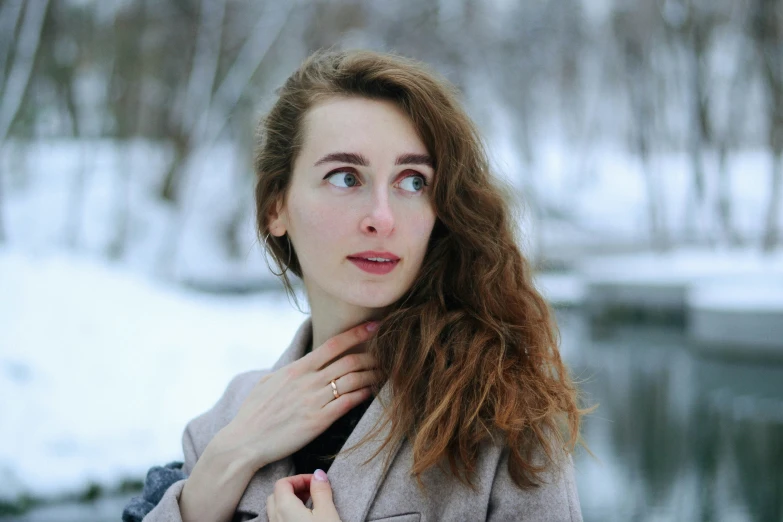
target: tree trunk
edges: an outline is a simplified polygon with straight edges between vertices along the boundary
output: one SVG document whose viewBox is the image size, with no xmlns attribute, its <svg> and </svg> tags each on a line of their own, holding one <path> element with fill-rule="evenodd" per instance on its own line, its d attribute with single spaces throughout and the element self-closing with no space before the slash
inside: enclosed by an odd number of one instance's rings
<svg viewBox="0 0 783 522">
<path fill-rule="evenodd" d="M 106 254 L 109 259 L 116 260 L 122 259 L 126 255 L 130 223 L 130 206 L 129 202 L 131 190 L 131 174 L 136 164 L 134 151 L 132 143 L 124 143 L 124 150 L 119 152 L 120 162 L 117 169 L 117 176 L 115 188 L 114 220 L 114 234 L 106 248 Z"/>
<path fill-rule="evenodd" d="M 14 60 L 3 88 L 3 95 L 0 99 L 0 143 L 5 141 L 20 109 L 28 88 L 39 46 L 42 28 L 49 4 L 48 0 L 27 2 L 21 28 L 17 40 Z"/>
<path fill-rule="evenodd" d="M 728 140 L 724 140 L 719 144 L 718 151 L 718 175 L 717 192 L 716 213 L 720 227 L 720 231 L 724 241 L 728 244 L 734 246 L 740 245 L 741 241 L 738 232 L 735 230 L 733 222 L 733 211 L 731 203 L 732 196 L 730 171 L 728 166 L 729 146 Z"/>
<path fill-rule="evenodd" d="M 4 178 L 0 177 L 0 244 L 7 242 L 7 238 L 5 230 L 4 215 L 4 194 L 3 179 Z M 0 146 L 0 155 L 2 154 L 2 146 Z M 0 161 L 3 159 L 0 156 Z"/>
<path fill-rule="evenodd" d="M 762 73 L 768 106 L 768 141 L 772 158 L 772 166 L 770 182 L 770 198 L 766 213 L 762 245 L 763 250 L 768 252 L 776 248 L 779 240 L 778 222 L 783 191 L 782 169 L 783 155 L 783 57 L 781 57 L 780 48 L 783 41 L 776 11 L 778 7 L 775 0 L 758 0 L 755 6 L 753 30 L 753 37 L 756 43 L 762 69 Z"/>
<path fill-rule="evenodd" d="M 74 75 L 70 74 L 63 88 L 65 101 L 71 124 L 71 135 L 78 148 L 77 168 L 71 187 L 70 199 L 65 220 L 65 243 L 68 249 L 74 250 L 78 247 L 85 196 L 87 173 L 89 169 L 88 164 L 88 157 L 94 157 L 86 150 L 89 145 L 82 142 L 81 128 L 77 106 L 75 100 L 73 85 Z"/>
<path fill-rule="evenodd" d="M 0 8 L 0 73 L 5 72 L 8 61 L 14 46 L 14 37 L 16 33 L 16 27 L 22 11 L 23 0 L 11 0 L 4 3 Z M 0 84 L 0 93 L 3 92 L 4 85 Z"/>
<path fill-rule="evenodd" d="M 228 122 L 231 109 L 235 108 L 267 54 L 271 46 L 284 31 L 293 8 L 285 3 L 278 4 L 266 3 L 269 16 L 261 16 L 220 83 L 201 106 L 193 109 L 201 110 L 190 120 L 192 127 L 181 126 L 181 135 L 176 137 L 177 157 L 166 174 L 161 193 L 161 198 L 174 204 L 174 215 L 166 226 L 163 243 L 157 258 L 157 273 L 164 277 L 173 273 L 173 266 L 178 250 L 179 237 L 186 220 L 183 210 L 187 206 L 186 195 L 187 188 L 185 178 L 192 167 L 193 156 L 215 144 Z M 211 61 L 204 59 L 204 70 L 216 74 Z M 221 42 L 212 40 L 216 46 Z"/>
<path fill-rule="evenodd" d="M 689 148 L 691 158 L 693 199 L 685 202 L 688 207 L 686 215 L 691 215 L 686 224 L 688 239 L 700 243 L 704 242 L 711 244 L 714 240 L 709 229 L 710 217 L 707 213 L 706 196 L 706 179 L 703 154 L 704 147 L 711 141 L 708 99 L 705 82 L 704 57 L 706 52 L 707 40 L 706 28 L 701 26 L 702 20 L 691 20 L 689 33 L 686 37 L 687 53 L 689 59 L 691 107 Z"/>
<path fill-rule="evenodd" d="M 783 151 L 777 151 L 773 156 L 773 166 L 771 175 L 770 196 L 766 214 L 766 223 L 762 249 L 766 252 L 772 252 L 778 245 L 780 240 L 779 233 L 779 224 L 781 208 L 781 202 L 783 199 Z"/>
<path fill-rule="evenodd" d="M 744 93 L 750 89 L 750 79 L 757 64 L 754 54 L 748 44 L 744 38 L 738 53 L 727 98 L 728 114 L 722 129 L 716 133 L 716 139 L 718 155 L 718 176 L 716 209 L 715 210 L 720 228 L 719 233 L 723 240 L 730 246 L 742 246 L 743 239 L 739 230 L 735 228 L 732 204 L 731 181 L 731 174 L 729 166 L 729 155 L 738 143 L 738 130 L 742 128 L 747 114 L 747 106 L 739 101 L 745 99 Z"/>
<path fill-rule="evenodd" d="M 49 4 L 48 0 L 41 0 L 34 2 L 28 2 L 25 9 L 21 27 L 16 41 L 12 64 L 5 80 L 0 88 L 0 153 L 10 133 L 11 128 L 21 107 L 28 89 L 40 42 L 42 28 Z M 3 40 L 8 39 L 7 47 L 2 50 L 0 74 L 4 73 L 11 46 L 9 34 L 14 34 L 15 27 L 21 13 L 21 0 L 15 3 L 3 6 L 2 14 L 9 16 L 9 20 L 13 22 L 10 32 L 3 35 Z M 6 235 L 2 216 L 3 208 L 2 171 L 0 171 L 0 242 L 6 242 Z M 12 10 L 7 13 L 6 8 Z"/>
</svg>

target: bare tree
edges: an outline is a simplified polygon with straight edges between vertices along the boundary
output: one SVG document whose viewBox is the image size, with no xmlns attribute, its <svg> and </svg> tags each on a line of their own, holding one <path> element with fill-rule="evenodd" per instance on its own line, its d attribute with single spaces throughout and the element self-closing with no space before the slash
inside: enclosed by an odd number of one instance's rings
<svg viewBox="0 0 783 522">
<path fill-rule="evenodd" d="M 708 175 L 704 158 L 705 151 L 714 149 L 716 145 L 712 110 L 714 90 L 711 85 L 711 73 L 708 59 L 716 29 L 726 22 L 727 6 L 722 1 L 686 0 L 669 0 L 662 5 L 661 13 L 667 33 L 683 52 L 687 75 L 685 89 L 686 96 L 687 144 L 691 166 L 691 197 L 686 200 L 686 232 L 688 240 L 715 244 L 717 233 L 711 225 L 718 222 L 714 216 L 715 206 L 709 204 L 707 191 Z"/>
<path fill-rule="evenodd" d="M 662 249 L 668 248 L 669 242 L 664 221 L 663 197 L 660 182 L 653 167 L 652 159 L 657 109 L 656 105 L 655 80 L 650 54 L 651 41 L 659 37 L 657 24 L 658 16 L 653 5 L 645 9 L 639 7 L 632 8 L 623 6 L 615 9 L 612 26 L 615 38 L 618 43 L 625 71 L 624 77 L 631 113 L 631 147 L 641 161 L 647 189 L 647 210 L 650 238 L 653 248 Z"/>
<path fill-rule="evenodd" d="M 781 240 L 778 225 L 783 197 L 783 54 L 780 50 L 783 45 L 783 8 L 778 0 L 755 0 L 753 6 L 752 35 L 759 58 L 767 106 L 767 138 L 772 158 L 772 166 L 770 178 L 769 200 L 766 211 L 762 246 L 765 251 L 773 251 Z"/>
<path fill-rule="evenodd" d="M 0 98 L 0 150 L 2 150 L 27 93 L 41 38 L 41 31 L 49 4 L 48 0 L 33 0 L 26 3 L 24 14 L 14 48 L 13 59 L 10 66 L 10 70 L 1 85 L 0 90 L 2 94 Z M 4 15 L 7 7 L 11 20 L 18 21 L 21 2 L 2 7 Z M 3 203 L 2 178 L 0 178 L 0 241 L 5 241 L 4 225 L 2 217 Z M 8 47 L 0 50 L 0 54 L 4 61 L 10 52 Z M 5 71 L 1 68 L 0 73 Z"/>
<path fill-rule="evenodd" d="M 77 100 L 77 83 L 81 66 L 79 32 L 74 29 L 84 25 L 87 20 L 82 11 L 71 8 L 67 3 L 53 3 L 44 21 L 40 43 L 39 63 L 34 81 L 40 85 L 52 85 L 62 116 L 62 121 L 68 123 L 62 132 L 78 144 L 78 159 L 69 189 L 69 196 L 63 226 L 65 245 L 72 250 L 78 247 L 86 191 L 87 177 L 93 157 L 89 152 L 90 144 L 85 141 L 81 110 Z"/>
<path fill-rule="evenodd" d="M 715 139 L 718 157 L 718 165 L 717 196 L 715 213 L 719 224 L 723 241 L 734 246 L 740 246 L 743 240 L 734 223 L 729 165 L 728 159 L 731 152 L 740 145 L 740 132 L 744 126 L 748 109 L 744 93 L 749 90 L 754 71 L 757 67 L 756 57 L 751 44 L 740 29 L 747 25 L 747 5 L 743 3 L 732 11 L 732 25 L 737 28 L 738 41 L 730 84 L 725 92 L 725 99 L 722 106 L 726 107 L 723 125 L 715 127 Z"/>
<path fill-rule="evenodd" d="M 0 7 L 0 73 L 5 74 L 7 65 L 14 46 L 14 38 L 16 35 L 19 17 L 22 13 L 23 0 L 9 0 Z M 4 84 L 0 83 L 0 93 L 4 88 Z"/>
<path fill-rule="evenodd" d="M 212 82 L 216 87 L 207 91 L 200 91 L 194 87 L 191 100 L 199 100 L 200 104 L 185 110 L 194 110 L 196 117 L 188 116 L 180 126 L 179 157 L 167 176 L 164 186 L 175 184 L 184 185 L 183 178 L 192 166 L 195 153 L 212 146 L 222 133 L 232 112 L 236 107 L 269 49 L 283 30 L 293 7 L 287 3 L 279 4 L 267 2 L 263 13 L 219 83 L 215 82 L 216 69 L 214 59 L 194 57 L 194 66 L 197 70 L 191 77 L 196 81 L 205 81 L 197 78 L 201 74 L 213 74 Z M 158 272 L 167 273 L 176 256 L 179 234 L 188 215 L 185 208 L 187 196 L 180 190 L 171 193 L 175 203 L 175 216 L 168 224 L 161 250 L 158 255 Z M 209 38 L 213 45 L 220 45 L 220 39 Z M 207 53 L 208 43 L 200 47 Z"/>
<path fill-rule="evenodd" d="M 192 63 L 180 105 L 174 116 L 179 123 L 175 149 L 175 157 L 164 178 L 161 195 L 164 200 L 176 201 L 178 187 L 184 174 L 183 161 L 191 152 L 192 147 L 199 138 L 194 137 L 206 133 L 207 118 L 202 116 L 208 114 L 212 97 L 212 92 L 216 79 L 221 48 L 221 38 L 226 5 L 224 0 L 201 0 L 195 46 Z"/>
<path fill-rule="evenodd" d="M 12 125 L 21 107 L 29 85 L 41 38 L 41 31 L 49 4 L 48 0 L 27 1 L 24 11 L 24 16 L 17 40 L 12 65 L 4 83 L 0 103 L 0 145 L 6 140 Z"/>
<path fill-rule="evenodd" d="M 98 28 L 98 40 L 92 45 L 105 50 L 106 54 L 103 58 L 107 78 L 102 110 L 104 116 L 102 134 L 113 135 L 121 145 L 117 155 L 116 184 L 114 188 L 113 220 L 112 235 L 108 240 L 105 249 L 106 256 L 112 260 L 122 259 L 126 253 L 132 220 L 129 198 L 134 169 L 137 165 L 135 151 L 130 138 L 143 133 L 144 117 L 148 110 L 144 90 L 148 81 L 145 64 L 149 58 L 142 48 L 143 38 L 129 36 L 136 32 L 143 35 L 147 24 L 147 0 L 137 1 L 128 11 L 115 8 L 100 18 L 106 18 L 105 25 Z M 140 82 L 127 82 L 125 76 L 141 77 Z M 136 118 L 125 116 L 129 113 L 136 114 Z M 125 103 L 116 103 L 120 100 Z"/>
</svg>

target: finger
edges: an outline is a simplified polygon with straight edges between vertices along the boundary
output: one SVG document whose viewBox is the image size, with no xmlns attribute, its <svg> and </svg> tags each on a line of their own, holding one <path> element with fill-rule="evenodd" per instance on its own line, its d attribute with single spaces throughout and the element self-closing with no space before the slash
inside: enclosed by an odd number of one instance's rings
<svg viewBox="0 0 783 522">
<path fill-rule="evenodd" d="M 310 482 L 312 479 L 313 474 L 302 474 L 290 477 L 287 479 L 293 487 L 295 495 L 300 499 L 303 504 L 309 500 L 310 496 Z"/>
<path fill-rule="evenodd" d="M 337 388 L 337 392 L 340 396 L 365 388 L 369 388 L 380 381 L 381 377 L 381 372 L 376 370 L 363 371 L 350 373 L 336 380 L 335 384 Z M 329 383 L 321 392 L 323 406 L 335 400 L 334 390 Z"/>
<path fill-rule="evenodd" d="M 310 499 L 310 495 L 309 488 L 307 491 L 299 492 L 295 493 L 297 498 L 301 501 L 303 505 L 306 505 L 307 501 Z"/>
<path fill-rule="evenodd" d="M 280 491 L 291 492 L 296 493 L 304 491 L 309 491 L 310 482 L 312 478 L 313 474 L 301 474 L 283 478 L 278 480 L 275 485 L 277 489 L 279 482 Z M 274 492 L 278 492 L 276 488 Z"/>
<path fill-rule="evenodd" d="M 301 360 L 305 361 L 309 368 L 313 371 L 318 371 L 325 365 L 352 347 L 368 340 L 373 332 L 367 328 L 378 323 L 364 323 L 339 334 L 329 339 L 323 344 L 315 349 Z"/>
<path fill-rule="evenodd" d="M 340 395 L 340 397 L 333 400 L 324 406 L 322 410 L 330 420 L 330 424 L 358 405 L 370 398 L 371 394 L 371 390 L 368 386 L 359 390 Z"/>
<path fill-rule="evenodd" d="M 317 470 L 314 474 L 313 479 L 310 484 L 310 491 L 313 502 L 313 512 L 319 519 L 326 518 L 338 518 L 336 509 L 334 505 L 332 491 L 327 475 L 321 470 Z"/>
<path fill-rule="evenodd" d="M 360 353 L 358 354 L 351 354 L 343 356 L 327 366 L 317 373 L 317 377 L 321 382 L 328 383 L 332 380 L 336 380 L 350 373 L 365 370 L 369 370 L 377 367 L 376 359 L 371 355 L 367 353 Z"/>
<path fill-rule="evenodd" d="M 297 476 L 288 477 L 278 480 L 275 484 L 273 492 L 275 508 L 281 512 L 294 513 L 301 509 L 305 509 L 303 500 L 297 495 L 297 491 L 301 493 L 309 491 L 309 484 L 311 475 L 295 475 Z"/>
</svg>

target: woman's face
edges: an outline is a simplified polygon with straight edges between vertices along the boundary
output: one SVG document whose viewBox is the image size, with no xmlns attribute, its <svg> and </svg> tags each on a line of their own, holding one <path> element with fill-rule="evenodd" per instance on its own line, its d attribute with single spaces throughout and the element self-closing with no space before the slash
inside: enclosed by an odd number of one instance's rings
<svg viewBox="0 0 783 522">
<path fill-rule="evenodd" d="M 338 300 L 349 305 L 370 308 L 382 308 L 394 302 L 409 289 L 420 269 L 435 220 L 435 215 L 430 195 L 434 172 L 429 154 L 408 117 L 391 102 L 354 97 L 335 97 L 318 104 L 307 112 L 303 130 L 303 146 L 295 162 L 293 174 L 285 202 L 270 226 L 271 233 L 279 237 L 287 231 L 300 261 L 305 286 L 311 301 Z"/>
</svg>

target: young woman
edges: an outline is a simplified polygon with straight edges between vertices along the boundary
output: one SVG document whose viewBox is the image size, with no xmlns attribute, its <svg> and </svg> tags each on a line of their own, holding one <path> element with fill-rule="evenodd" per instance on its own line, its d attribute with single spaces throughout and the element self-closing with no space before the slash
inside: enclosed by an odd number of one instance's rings
<svg viewBox="0 0 783 522">
<path fill-rule="evenodd" d="M 516 242 L 512 218 L 502 192 L 495 186 L 477 130 L 458 103 L 454 88 L 421 64 L 394 55 L 358 51 L 316 53 L 305 61 L 279 91 L 279 99 L 261 124 L 255 166 L 258 231 L 281 270 L 280 276 L 290 292 L 289 273 L 303 280 L 311 313 L 280 360 L 271 370 L 236 375 L 215 407 L 190 422 L 183 434 L 184 465 L 151 469 L 143 496 L 126 509 L 126 520 L 132 520 L 134 509 L 153 521 L 238 520 L 307 521 L 582 520 L 570 456 L 578 440 L 581 415 L 574 386 L 560 358 L 552 313 L 531 282 L 531 271 Z"/>
</svg>

